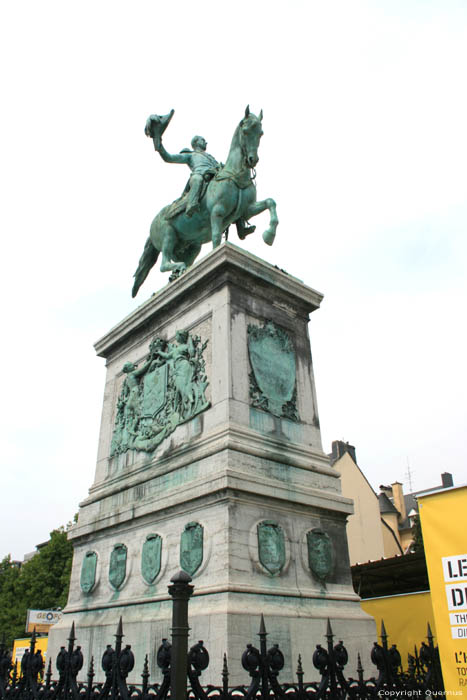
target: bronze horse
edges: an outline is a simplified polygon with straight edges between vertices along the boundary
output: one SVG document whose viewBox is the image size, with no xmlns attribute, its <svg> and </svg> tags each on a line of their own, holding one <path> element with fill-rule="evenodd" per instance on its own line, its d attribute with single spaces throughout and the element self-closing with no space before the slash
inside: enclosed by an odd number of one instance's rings
<svg viewBox="0 0 467 700">
<path fill-rule="evenodd" d="M 189 217 L 184 212 L 172 217 L 167 216 L 171 205 L 164 207 L 153 220 L 148 238 L 136 272 L 132 293 L 134 297 L 162 252 L 161 272 L 171 271 L 174 277 L 182 273 L 194 262 L 200 251 L 203 244 L 212 241 L 213 249 L 220 245 L 223 232 L 234 222 L 241 218 L 247 220 L 268 209 L 270 213 L 269 227 L 263 232 L 263 239 L 269 246 L 273 243 L 278 223 L 275 200 L 269 198 L 256 202 L 256 189 L 252 172 L 258 162 L 258 147 L 262 134 L 262 111 L 258 117 L 250 112 L 248 106 L 243 117 L 235 130 L 226 163 L 209 183 L 200 203 L 199 210 Z"/>
</svg>

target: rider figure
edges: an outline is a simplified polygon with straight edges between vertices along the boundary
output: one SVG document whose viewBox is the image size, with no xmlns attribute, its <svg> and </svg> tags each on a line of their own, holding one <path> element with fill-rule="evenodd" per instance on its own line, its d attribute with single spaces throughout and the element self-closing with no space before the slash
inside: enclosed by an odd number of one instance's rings
<svg viewBox="0 0 467 700">
<path fill-rule="evenodd" d="M 201 136 L 197 135 L 191 140 L 192 152 L 188 149 L 184 149 L 178 154 L 173 155 L 168 153 L 162 144 L 160 138 L 153 138 L 154 145 L 155 149 L 160 155 L 165 162 L 186 164 L 192 172 L 189 182 L 189 191 L 187 197 L 187 202 L 185 213 L 190 218 L 199 207 L 203 181 L 209 181 L 217 173 L 221 166 L 213 156 L 206 152 L 207 141 Z M 245 219 L 239 219 L 235 222 L 239 238 L 244 239 L 246 236 L 255 231 L 256 226 L 245 226 Z"/>
</svg>

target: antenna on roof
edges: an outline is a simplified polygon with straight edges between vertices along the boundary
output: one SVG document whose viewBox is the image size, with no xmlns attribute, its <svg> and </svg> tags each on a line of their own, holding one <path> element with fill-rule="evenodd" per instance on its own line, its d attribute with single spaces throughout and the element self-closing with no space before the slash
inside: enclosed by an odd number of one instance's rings
<svg viewBox="0 0 467 700">
<path fill-rule="evenodd" d="M 412 480 L 413 472 L 410 467 L 409 457 L 407 455 L 406 459 L 407 463 L 406 478 L 409 488 L 409 492 L 412 493 L 413 491 L 413 485 Z"/>
</svg>

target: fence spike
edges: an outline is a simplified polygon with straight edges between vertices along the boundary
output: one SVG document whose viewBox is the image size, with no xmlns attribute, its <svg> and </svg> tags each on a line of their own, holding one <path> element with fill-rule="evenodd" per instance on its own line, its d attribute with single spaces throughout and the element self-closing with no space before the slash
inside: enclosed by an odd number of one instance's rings
<svg viewBox="0 0 467 700">
<path fill-rule="evenodd" d="M 297 671 L 296 672 L 298 677 L 301 674 L 303 674 L 303 670 L 301 654 L 299 654 L 298 657 L 297 667 Z"/>
<path fill-rule="evenodd" d="M 52 677 L 52 659 L 50 658 L 48 663 L 47 670 L 45 677 L 46 683 L 46 688 L 50 688 L 51 681 Z"/>
<path fill-rule="evenodd" d="M 123 633 L 122 616 L 120 616 L 116 634 L 115 636 L 119 636 L 122 637 L 124 636 Z"/>
<path fill-rule="evenodd" d="M 261 614 L 259 634 L 260 635 L 264 635 L 268 634 L 266 631 L 263 612 Z"/>
<path fill-rule="evenodd" d="M 304 674 L 303 670 L 301 654 L 299 654 L 298 659 L 296 674 L 297 675 L 298 683 L 299 697 L 302 697 L 303 687 L 303 678 Z"/>
<path fill-rule="evenodd" d="M 91 656 L 91 657 L 88 669 L 88 683 L 91 684 L 95 674 L 94 671 L 94 656 Z"/>
<path fill-rule="evenodd" d="M 327 622 L 326 637 L 334 637 L 333 632 L 329 618 L 327 618 Z"/>
<path fill-rule="evenodd" d="M 75 631 L 75 624 L 73 620 L 70 632 L 70 637 L 69 635 L 68 641 L 73 642 L 76 640 Z"/>
<path fill-rule="evenodd" d="M 384 619 L 382 619 L 381 624 L 381 638 L 387 638 L 388 635 L 387 634 L 386 629 L 384 623 Z"/>
<path fill-rule="evenodd" d="M 363 682 L 364 674 L 364 670 L 362 665 L 360 653 L 358 651 L 357 658 L 357 673 L 360 685 L 361 684 L 362 685 L 364 681 Z"/>
<path fill-rule="evenodd" d="M 148 682 L 150 674 L 149 673 L 148 658 L 148 654 L 146 654 L 145 657 L 142 674 L 141 674 L 143 682 L 142 685 L 142 689 L 143 697 L 145 697 L 148 691 Z"/>
<path fill-rule="evenodd" d="M 225 652 L 224 651 L 223 660 L 222 678 L 223 690 L 224 696 L 227 697 L 228 695 L 228 689 L 229 673 L 227 661 L 227 656 Z"/>
<path fill-rule="evenodd" d="M 224 651 L 223 660 L 223 666 L 222 675 L 229 675 L 228 665 L 227 660 L 227 656 L 225 652 Z"/>
<path fill-rule="evenodd" d="M 430 624 L 428 621 L 427 626 L 427 637 L 429 641 L 432 641 L 433 639 L 433 635 Z"/>
<path fill-rule="evenodd" d="M 35 651 L 36 637 L 36 626 L 34 626 L 33 631 L 30 642 L 30 651 L 31 655 L 33 655 Z"/>
</svg>

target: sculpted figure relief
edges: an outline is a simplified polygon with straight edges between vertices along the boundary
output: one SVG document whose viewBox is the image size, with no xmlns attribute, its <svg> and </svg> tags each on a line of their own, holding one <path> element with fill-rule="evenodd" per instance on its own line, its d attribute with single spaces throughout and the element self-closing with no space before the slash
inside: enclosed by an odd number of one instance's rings
<svg viewBox="0 0 467 700">
<path fill-rule="evenodd" d="M 273 243 L 278 223 L 275 201 L 270 198 L 257 202 L 254 169 L 258 162 L 258 148 L 262 132 L 262 111 L 258 117 L 251 113 L 247 107 L 243 118 L 235 130 L 230 150 L 224 166 L 206 151 L 207 143 L 203 137 L 195 136 L 191 141 L 192 149 L 183 149 L 179 154 L 169 154 L 162 143 L 162 136 L 174 114 L 174 109 L 166 116 L 151 115 L 146 122 L 145 134 L 153 140 L 155 149 L 165 162 L 188 165 L 192 173 L 181 197 L 162 209 L 152 222 L 148 238 L 135 275 L 132 296 L 136 294 L 162 252 L 161 271 L 171 271 L 171 279 L 176 278 L 193 263 L 200 251 L 202 244 L 212 240 L 213 248 L 220 245 L 223 234 L 232 223 L 236 224 L 238 235 L 242 240 L 256 229 L 246 223 L 248 219 L 268 209 L 270 213 L 270 223 L 262 238 L 269 246 Z"/>
<path fill-rule="evenodd" d="M 121 369 L 126 375 L 117 403 L 117 410 L 110 452 L 111 457 L 131 449 L 151 451 L 181 423 L 191 418 L 209 406 L 205 393 L 208 383 L 205 373 L 205 362 L 203 356 L 207 341 L 202 344 L 199 336 L 192 336 L 186 331 L 178 331 L 174 343 L 168 343 L 160 338 L 155 338 L 150 344 L 148 358 L 139 369 L 134 363 L 128 362 Z"/>
</svg>

